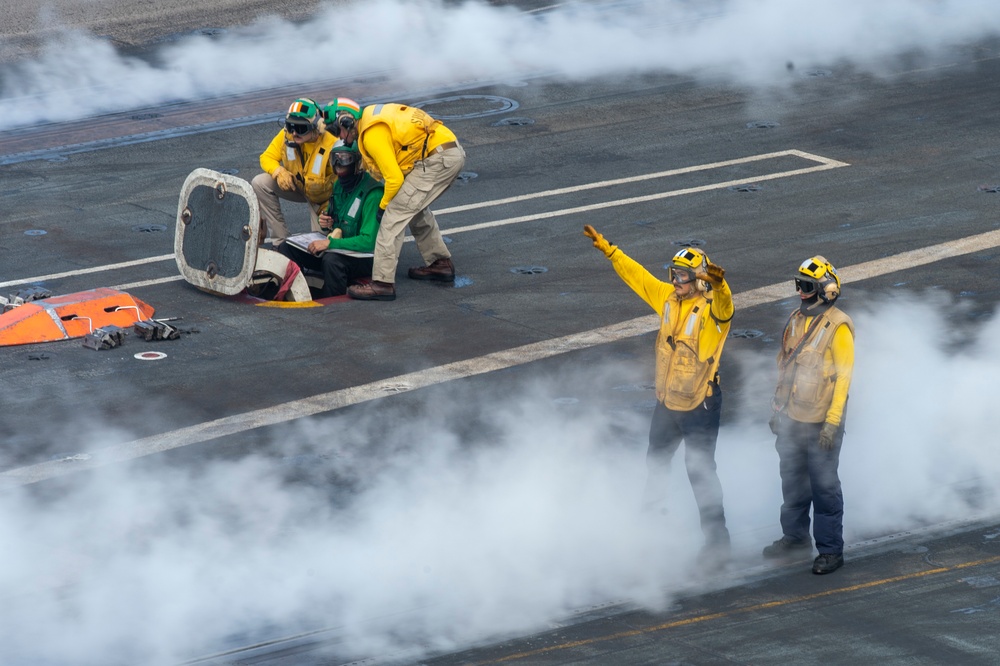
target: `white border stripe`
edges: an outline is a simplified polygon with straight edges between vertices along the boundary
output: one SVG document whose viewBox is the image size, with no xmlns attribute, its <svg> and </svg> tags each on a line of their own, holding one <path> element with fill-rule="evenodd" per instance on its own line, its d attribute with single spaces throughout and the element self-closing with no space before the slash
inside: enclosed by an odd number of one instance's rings
<svg viewBox="0 0 1000 666">
<path fill-rule="evenodd" d="M 801 151 L 792 149 L 730 160 L 669 170 L 636 176 L 602 181 L 483 202 L 452 207 L 434 211 L 435 215 L 439 215 L 519 202 L 540 198 L 574 193 L 588 190 L 633 183 L 737 165 L 785 157 L 797 157 L 807 160 L 817 162 L 824 167 L 820 170 L 850 166 L 850 164 Z M 736 183 L 740 184 L 765 178 L 752 177 L 738 181 L 731 181 L 724 186 Z M 787 172 L 793 174 L 797 172 Z"/>
<path fill-rule="evenodd" d="M 125 268 L 174 259 L 174 254 L 163 255 L 137 260 L 82 269 L 60 273 L 49 274 L 32 278 L 0 282 L 0 287 L 4 287 L 35 282 L 51 280 L 118 269 Z"/>
<path fill-rule="evenodd" d="M 635 197 L 628 198 L 548 212 L 528 215 L 454 228 L 442 229 L 442 233 L 448 235 L 525 222 L 564 216 L 608 208 L 648 202 L 696 193 L 728 188 L 733 186 L 800 175 L 837 168 L 842 165 L 822 165 L 818 166 L 735 180 Z M 406 239 L 413 239 L 410 235 Z"/>
</svg>

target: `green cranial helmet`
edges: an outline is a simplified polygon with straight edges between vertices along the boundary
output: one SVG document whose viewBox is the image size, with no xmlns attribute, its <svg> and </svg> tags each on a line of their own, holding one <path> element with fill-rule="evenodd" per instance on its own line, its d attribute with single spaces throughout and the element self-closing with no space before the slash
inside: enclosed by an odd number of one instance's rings
<svg viewBox="0 0 1000 666">
<path fill-rule="evenodd" d="M 356 142 L 346 143 L 342 140 L 338 139 L 331 149 L 331 158 L 335 165 L 348 166 L 355 165 L 362 159 Z"/>
<path fill-rule="evenodd" d="M 307 98 L 298 98 L 290 106 L 286 114 L 285 119 L 286 124 L 307 123 L 313 130 L 317 129 L 322 116 L 319 106 L 314 100 Z"/>
<path fill-rule="evenodd" d="M 328 123 L 332 123 L 337 116 L 343 114 L 349 115 L 356 121 L 360 119 L 362 112 L 360 105 L 352 99 L 346 98 L 336 98 L 327 103 L 323 108 L 323 114 L 324 120 Z"/>
<path fill-rule="evenodd" d="M 359 104 L 353 100 L 348 98 L 337 98 L 325 105 L 323 109 L 323 117 L 328 127 L 332 128 L 332 132 L 339 133 L 342 128 L 349 131 L 355 128 L 362 115 L 362 110 Z"/>
</svg>

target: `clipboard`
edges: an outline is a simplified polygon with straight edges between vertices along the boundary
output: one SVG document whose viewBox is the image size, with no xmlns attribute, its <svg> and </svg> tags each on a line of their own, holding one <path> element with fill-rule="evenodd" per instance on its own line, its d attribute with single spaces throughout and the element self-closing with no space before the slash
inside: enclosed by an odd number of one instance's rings
<svg viewBox="0 0 1000 666">
<path fill-rule="evenodd" d="M 311 242 L 318 240 L 327 240 L 327 235 L 321 232 L 306 232 L 287 237 L 284 241 L 305 252 L 309 252 L 308 248 Z M 329 248 L 324 252 L 331 252 L 358 258 L 373 258 L 375 253 L 366 253 L 342 249 L 335 249 Z"/>
</svg>

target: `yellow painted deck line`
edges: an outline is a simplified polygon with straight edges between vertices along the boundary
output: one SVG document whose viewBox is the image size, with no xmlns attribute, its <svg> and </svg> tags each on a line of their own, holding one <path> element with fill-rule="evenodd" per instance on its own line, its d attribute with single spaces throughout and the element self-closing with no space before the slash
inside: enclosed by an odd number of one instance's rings
<svg viewBox="0 0 1000 666">
<path fill-rule="evenodd" d="M 674 628 L 688 626 L 737 615 L 802 603 L 822 598 L 850 593 L 938 574 L 951 572 L 1000 562 L 1000 555 L 978 560 L 887 578 L 806 595 L 757 604 L 723 612 L 708 614 L 666 622 L 648 627 L 568 642 L 505 656 L 493 660 L 476 662 L 476 666 L 485 666 L 489 664 L 505 663 L 534 657 L 562 650 L 571 649 L 608 641 L 646 635 Z"/>
</svg>

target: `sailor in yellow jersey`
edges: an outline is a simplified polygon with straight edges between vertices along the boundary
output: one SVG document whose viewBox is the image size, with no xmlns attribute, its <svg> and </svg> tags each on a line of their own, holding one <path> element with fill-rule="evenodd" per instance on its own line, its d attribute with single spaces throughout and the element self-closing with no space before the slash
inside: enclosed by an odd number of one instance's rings
<svg viewBox="0 0 1000 666">
<path fill-rule="evenodd" d="M 811 556 L 810 506 L 813 514 L 812 530 L 818 555 L 814 560 L 812 570 L 816 574 L 830 573 L 843 565 L 843 498 L 838 472 L 840 451 L 844 435 L 846 409 L 854 362 L 854 327 L 852 319 L 835 305 L 841 293 L 841 281 L 834 266 L 822 256 L 814 256 L 801 264 L 794 280 L 800 299 L 800 307 L 792 312 L 785 327 L 777 360 L 779 372 L 770 425 L 776 439 L 783 498 L 780 515 L 783 536 L 762 551 L 766 558 L 784 558 L 797 555 Z"/>
<path fill-rule="evenodd" d="M 320 231 L 319 216 L 329 201 L 336 178 L 330 158 L 331 149 L 338 138 L 336 134 L 326 131 L 322 118 L 322 111 L 315 101 L 301 97 L 292 103 L 285 117 L 284 127 L 274 137 L 259 159 L 263 172 L 250 181 L 259 203 L 261 214 L 275 247 L 279 247 L 290 233 L 279 204 L 282 199 L 309 204 L 312 231 Z"/>
<path fill-rule="evenodd" d="M 669 270 L 670 282 L 663 282 L 608 241 L 588 224 L 583 231 L 611 261 L 616 273 L 660 316 L 660 329 L 656 344 L 655 386 L 657 401 L 650 427 L 644 505 L 647 510 L 661 510 L 666 494 L 670 463 L 681 442 L 685 442 L 685 462 L 689 480 L 698 506 L 705 543 L 698 562 L 706 568 L 724 567 L 729 563 L 730 538 L 725 519 L 722 487 L 716 470 L 715 451 L 719 431 L 722 400 L 718 371 L 721 356 L 734 312 L 733 297 L 721 267 L 711 263 L 705 253 L 691 247 L 675 253 Z"/>
<path fill-rule="evenodd" d="M 333 107 L 327 106 L 328 123 L 340 131 L 340 138 L 347 143 L 356 141 L 366 168 L 385 185 L 371 284 L 353 285 L 347 290 L 350 297 L 363 300 L 395 300 L 395 274 L 405 232 L 408 225 L 424 261 L 424 266 L 411 268 L 408 272 L 410 279 L 453 282 L 455 275 L 450 253 L 444 242 L 437 222 L 429 207 L 455 180 L 465 163 L 465 153 L 453 132 L 421 109 L 401 104 L 378 104 L 361 108 L 351 100 L 340 98 Z"/>
</svg>

